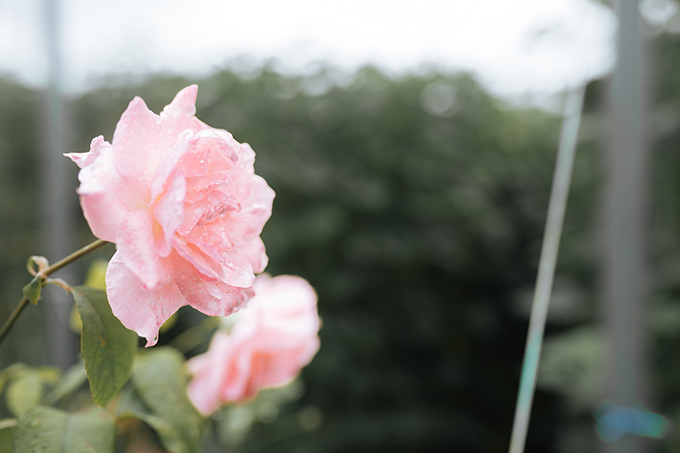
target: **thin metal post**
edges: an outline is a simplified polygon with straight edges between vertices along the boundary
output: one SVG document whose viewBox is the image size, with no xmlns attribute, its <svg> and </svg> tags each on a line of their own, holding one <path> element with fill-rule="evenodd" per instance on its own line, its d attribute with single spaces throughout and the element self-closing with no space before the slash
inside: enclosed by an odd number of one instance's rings
<svg viewBox="0 0 680 453">
<path fill-rule="evenodd" d="M 523 453 L 527 434 L 545 325 L 551 292 L 563 221 L 567 201 L 580 122 L 585 86 L 580 86 L 569 93 L 566 105 L 549 204 L 546 224 L 539 264 L 539 268 L 533 302 L 517 403 L 510 446 L 509 453 Z"/>
</svg>

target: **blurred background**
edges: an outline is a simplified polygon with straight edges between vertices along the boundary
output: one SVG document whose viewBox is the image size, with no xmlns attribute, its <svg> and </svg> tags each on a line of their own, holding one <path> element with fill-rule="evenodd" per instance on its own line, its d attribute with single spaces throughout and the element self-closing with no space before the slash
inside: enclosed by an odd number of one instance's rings
<svg viewBox="0 0 680 453">
<path fill-rule="evenodd" d="M 85 152 L 96 135 L 110 140 L 118 118 L 135 95 L 157 113 L 187 84 L 198 83 L 197 116 L 209 125 L 229 130 L 238 141 L 250 143 L 257 154 L 255 169 L 277 193 L 273 213 L 262 235 L 270 257 L 269 274 L 297 274 L 309 280 L 319 293 L 322 349 L 289 393 L 265 399 L 244 416 L 226 411 L 215 416 L 205 451 L 312 452 L 498 452 L 507 451 L 566 90 L 587 82 L 585 105 L 527 447 L 530 452 L 592 452 L 601 450 L 592 411 L 602 402 L 606 355 L 602 297 L 603 255 L 601 237 L 607 82 L 615 61 L 616 17 L 609 3 L 590 0 L 447 1 L 277 2 L 160 1 L 0 0 L 0 320 L 8 317 L 28 280 L 26 257 L 37 253 L 55 261 L 93 239 L 77 203 L 77 166 L 59 157 L 61 152 Z M 648 407 L 680 423 L 680 154 L 680 12 L 675 0 L 640 1 L 648 82 L 646 125 L 649 151 L 648 257 L 649 288 L 644 310 Z M 70 302 L 57 291 L 24 313 L 0 351 L 0 368 L 16 361 L 65 367 L 77 360 L 78 337 L 67 329 Z M 204 316 L 185 307 L 174 326 L 160 337 L 165 345 Z M 680 432 L 649 444 L 651 451 L 680 452 Z M 83 282 L 89 260 L 69 268 L 68 281 Z M 114 246 L 108 246 L 92 259 L 111 257 Z M 206 341 L 186 353 L 192 356 L 207 349 Z M 0 418 L 8 412 L 0 401 Z"/>
</svg>

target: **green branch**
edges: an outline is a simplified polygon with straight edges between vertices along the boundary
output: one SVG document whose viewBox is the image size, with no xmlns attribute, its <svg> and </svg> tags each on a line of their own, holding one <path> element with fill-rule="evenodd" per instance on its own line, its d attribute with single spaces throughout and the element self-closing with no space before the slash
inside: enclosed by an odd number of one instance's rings
<svg viewBox="0 0 680 453">
<path fill-rule="evenodd" d="M 39 271 L 37 275 L 43 280 L 51 274 L 59 270 L 91 252 L 100 248 L 109 242 L 99 239 L 98 239 L 54 264 Z M 29 302 L 28 298 L 25 295 L 20 301 L 4 324 L 0 329 L 0 344 L 1 344 L 18 317 Z"/>
</svg>

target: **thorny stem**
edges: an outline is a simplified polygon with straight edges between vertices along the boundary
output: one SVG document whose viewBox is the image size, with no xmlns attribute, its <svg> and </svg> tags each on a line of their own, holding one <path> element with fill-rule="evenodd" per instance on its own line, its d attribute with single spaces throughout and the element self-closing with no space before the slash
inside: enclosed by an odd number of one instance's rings
<svg viewBox="0 0 680 453">
<path fill-rule="evenodd" d="M 107 244 L 109 242 L 99 239 L 98 239 L 73 253 L 54 264 L 39 272 L 38 275 L 44 278 L 93 251 L 98 249 Z M 28 303 L 28 299 L 24 296 L 20 301 L 4 324 L 0 329 L 0 345 L 14 324 L 16 320 Z"/>
</svg>

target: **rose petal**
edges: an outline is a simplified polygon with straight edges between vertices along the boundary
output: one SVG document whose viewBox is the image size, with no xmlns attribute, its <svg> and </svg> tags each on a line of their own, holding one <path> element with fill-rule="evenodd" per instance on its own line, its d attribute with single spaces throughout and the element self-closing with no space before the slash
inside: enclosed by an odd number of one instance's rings
<svg viewBox="0 0 680 453">
<path fill-rule="evenodd" d="M 249 385 L 252 380 L 252 372 L 256 373 L 258 369 L 256 360 L 254 364 L 254 356 L 253 352 L 249 347 L 248 341 L 243 341 L 232 347 L 236 350 L 232 353 L 233 359 L 226 363 L 227 373 L 221 391 L 221 398 L 222 402 L 235 401 L 241 401 L 255 396 L 258 391 L 254 386 Z"/>
<path fill-rule="evenodd" d="M 217 230 L 224 231 L 223 225 L 215 222 L 222 222 L 225 216 L 240 210 L 239 204 L 232 197 L 217 190 L 208 190 L 199 194 L 191 204 L 187 204 L 185 208 L 186 214 L 185 220 L 178 228 L 178 233 L 185 236 L 191 234 L 197 239 L 205 233 L 212 231 L 219 235 Z M 198 225 L 207 227 L 198 232 L 192 234 L 192 230 Z M 208 242 L 206 238 L 204 242 Z"/>
<path fill-rule="evenodd" d="M 229 285 L 241 288 L 249 288 L 253 284 L 255 277 L 251 263 L 247 258 L 240 250 L 232 249 L 223 253 L 223 260 L 219 263 L 223 263 L 223 276 L 221 280 Z"/>
<path fill-rule="evenodd" d="M 226 227 L 230 234 L 230 238 L 239 246 L 249 241 L 255 236 L 259 236 L 265 223 L 271 215 L 273 200 L 275 196 L 274 192 L 263 179 L 256 175 L 252 175 L 247 195 L 247 197 L 240 199 L 240 210 L 229 215 Z M 229 193 L 233 196 L 235 191 L 229 186 L 219 190 Z"/>
<path fill-rule="evenodd" d="M 157 243 L 157 251 L 160 257 L 167 257 L 172 250 L 173 238 L 177 229 L 182 223 L 184 219 L 184 201 L 186 193 L 186 183 L 184 175 L 179 171 L 175 171 L 165 192 L 154 209 L 153 213 L 155 218 L 158 222 L 162 229 L 163 234 L 159 236 Z"/>
<path fill-rule="evenodd" d="M 242 307 L 254 294 L 252 288 L 238 288 L 230 286 L 219 280 L 205 281 L 193 265 L 177 254 L 173 253 L 170 257 L 173 262 L 173 278 L 183 296 L 191 306 L 204 313 L 213 316 L 217 315 L 228 316 Z"/>
<path fill-rule="evenodd" d="M 216 367 L 212 366 L 212 362 L 216 360 L 223 360 L 227 358 L 231 351 L 229 347 L 230 343 L 229 338 L 226 334 L 219 332 L 214 335 L 210 345 L 209 354 L 200 355 L 191 359 L 186 362 L 187 370 L 194 376 L 187 388 L 187 393 L 194 406 L 204 415 L 209 415 L 218 408 L 220 397 L 220 389 L 225 378 L 227 371 L 226 367 Z"/>
<path fill-rule="evenodd" d="M 126 183 L 120 176 L 115 167 L 111 150 L 107 148 L 102 151 L 95 161 L 90 163 L 80 171 L 78 176 L 81 184 L 77 191 L 80 196 L 80 200 L 83 211 L 93 233 L 97 237 L 112 242 L 117 241 L 117 235 L 128 209 L 123 200 L 128 199 Z"/>
<path fill-rule="evenodd" d="M 231 180 L 226 176 L 220 173 L 211 173 L 199 178 L 194 177 L 186 179 L 191 179 L 192 185 L 188 189 L 186 202 L 192 205 L 206 198 L 209 193 L 217 192 L 217 188 L 231 184 Z M 233 200 L 234 205 L 238 205 L 238 202 L 230 196 L 226 194 L 224 194 L 229 200 Z"/>
<path fill-rule="evenodd" d="M 243 165 L 248 165 L 244 158 L 244 152 L 241 144 L 236 141 L 231 134 L 226 131 L 222 130 L 209 129 L 198 132 L 198 136 L 202 138 L 201 145 L 202 149 L 207 152 L 209 171 L 222 173 L 230 170 L 234 168 L 240 160 Z"/>
<path fill-rule="evenodd" d="M 110 144 L 104 140 L 103 136 L 97 136 L 91 142 L 90 151 L 86 153 L 65 153 L 64 156 L 68 157 L 82 169 L 94 163 L 101 153 L 102 149 L 111 148 Z"/>
<path fill-rule="evenodd" d="M 177 167 L 179 161 L 186 152 L 193 134 L 189 130 L 177 137 L 177 141 L 168 152 L 164 159 L 160 163 L 156 169 L 151 182 L 151 197 L 150 204 L 153 205 L 158 198 L 165 190 L 169 180 L 178 172 Z"/>
<path fill-rule="evenodd" d="M 115 150 L 115 164 L 121 176 L 130 181 L 140 190 L 140 196 L 148 202 L 150 195 L 150 183 L 158 163 L 155 158 L 158 148 L 165 144 L 159 143 L 163 132 L 160 126 L 160 118 L 148 109 L 142 98 L 135 97 L 121 117 L 114 132 L 112 143 Z"/>
<path fill-rule="evenodd" d="M 175 283 L 171 281 L 165 285 L 152 290 L 147 290 L 144 285 L 128 268 L 122 260 L 119 251 L 112 258 L 107 269 L 106 280 L 108 297 L 113 312 L 127 328 L 133 330 L 147 339 L 147 347 L 152 346 L 157 343 L 159 329 L 167 319 L 186 303 Z"/>
<path fill-rule="evenodd" d="M 177 236 L 173 243 L 173 247 L 176 252 L 182 259 L 182 261 L 187 262 L 192 266 L 200 277 L 200 281 L 210 281 L 219 279 L 222 277 L 221 272 L 221 267 L 204 255 L 201 251 L 191 244 L 187 243 L 181 236 Z"/>
<path fill-rule="evenodd" d="M 302 367 L 304 367 L 318 350 L 318 338 L 314 338 L 312 341 L 314 345 L 314 354 L 308 358 L 302 356 L 306 349 L 306 344 L 296 348 L 288 348 L 273 352 L 268 353 L 258 348 L 258 353 L 252 362 L 259 362 L 259 369 L 252 373 L 248 393 L 250 397 L 254 396 L 260 389 L 285 385 L 296 377 Z"/>
<path fill-rule="evenodd" d="M 178 92 L 173 101 L 164 108 L 160 115 L 161 118 L 165 124 L 168 131 L 171 135 L 178 135 L 188 129 L 195 133 L 203 129 L 208 127 L 200 121 L 194 116 L 196 112 L 195 103 L 198 89 L 197 85 L 191 85 Z"/>
<path fill-rule="evenodd" d="M 241 251 L 248 260 L 252 267 L 254 273 L 258 274 L 264 271 L 268 263 L 268 257 L 266 254 L 265 246 L 261 238 L 258 236 L 250 240 L 243 243 L 241 249 Z"/>
<path fill-rule="evenodd" d="M 156 249 L 155 239 L 153 234 L 154 224 L 153 214 L 147 209 L 143 208 L 132 211 L 128 211 L 120 225 L 116 241 L 116 245 L 121 259 L 132 273 L 149 289 L 153 289 L 160 285 L 164 285 L 169 281 L 170 275 L 162 264 Z"/>
</svg>

